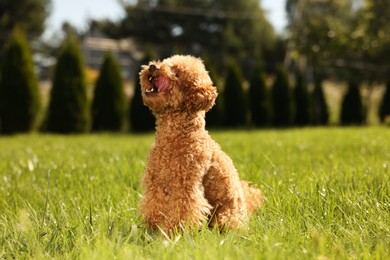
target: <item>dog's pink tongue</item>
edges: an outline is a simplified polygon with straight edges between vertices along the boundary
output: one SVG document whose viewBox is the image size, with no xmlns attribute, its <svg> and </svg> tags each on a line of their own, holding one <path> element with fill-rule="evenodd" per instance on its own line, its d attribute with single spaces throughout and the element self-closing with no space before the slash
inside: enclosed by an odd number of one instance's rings
<svg viewBox="0 0 390 260">
<path fill-rule="evenodd" d="M 157 86 L 158 92 L 160 92 L 166 90 L 168 87 L 170 82 L 169 78 L 164 76 L 159 76 L 161 77 L 158 77 L 155 83 L 156 88 Z"/>
</svg>

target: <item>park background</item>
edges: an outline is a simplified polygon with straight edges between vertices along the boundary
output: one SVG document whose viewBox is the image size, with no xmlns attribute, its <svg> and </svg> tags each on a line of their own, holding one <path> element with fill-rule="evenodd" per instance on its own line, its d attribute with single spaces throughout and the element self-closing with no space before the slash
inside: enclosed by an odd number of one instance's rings
<svg viewBox="0 0 390 260">
<path fill-rule="evenodd" d="M 0 87 L 0 128 L 2 133 L 38 131 L 69 133 L 96 131 L 150 131 L 154 129 L 153 118 L 140 101 L 138 74 L 141 65 L 152 59 L 162 59 L 173 54 L 191 54 L 202 58 L 220 94 L 216 104 L 207 115 L 208 126 L 217 128 L 246 127 L 279 127 L 338 124 L 347 125 L 378 124 L 388 122 L 390 93 L 386 90 L 389 83 L 389 10 L 387 1 L 290 1 L 284 2 L 286 27 L 277 31 L 273 27 L 261 5 L 256 0 L 237 3 L 233 1 L 122 1 L 114 2 L 123 10 L 121 16 L 114 18 L 87 18 L 85 27 L 79 28 L 65 21 L 58 31 L 46 23 L 53 7 L 51 1 L 4 2 L 2 7 L 0 44 L 2 65 Z"/>
<path fill-rule="evenodd" d="M 288 0 L 279 5 L 285 10 L 285 23 L 274 28 L 260 1 L 172 0 L 113 1 L 121 12 L 120 16 L 84 17 L 85 24 L 73 24 L 69 21 L 57 26 L 50 16 L 59 0 L 6 0 L 0 2 L 0 210 L 0 258 L 95 258 L 99 259 L 160 258 L 230 259 L 249 258 L 386 259 L 390 257 L 390 182 L 389 178 L 390 150 L 389 137 L 390 93 L 390 2 L 386 0 Z M 237 230 L 224 233 L 204 227 L 200 230 L 190 230 L 170 239 L 144 226 L 138 210 L 143 169 L 154 135 L 154 118 L 142 102 L 137 79 L 141 64 L 145 64 L 151 59 L 162 59 L 173 54 L 191 54 L 202 58 L 220 94 L 213 109 L 206 114 L 207 127 L 213 137 L 232 158 L 242 178 L 252 182 L 262 190 L 268 199 L 265 207 L 251 219 L 248 230 Z M 67 7 L 78 13 L 76 1 L 63 1 Z"/>
</svg>

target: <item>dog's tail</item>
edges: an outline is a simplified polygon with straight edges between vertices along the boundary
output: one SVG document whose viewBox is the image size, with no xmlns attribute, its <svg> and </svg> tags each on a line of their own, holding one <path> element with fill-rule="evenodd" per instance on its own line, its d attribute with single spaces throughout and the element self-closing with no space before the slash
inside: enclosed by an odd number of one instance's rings
<svg viewBox="0 0 390 260">
<path fill-rule="evenodd" d="M 266 199 L 263 195 L 261 191 L 247 182 L 245 181 L 241 181 L 241 183 L 245 198 L 246 202 L 247 210 L 251 213 L 261 208 L 261 206 L 265 203 Z"/>
</svg>

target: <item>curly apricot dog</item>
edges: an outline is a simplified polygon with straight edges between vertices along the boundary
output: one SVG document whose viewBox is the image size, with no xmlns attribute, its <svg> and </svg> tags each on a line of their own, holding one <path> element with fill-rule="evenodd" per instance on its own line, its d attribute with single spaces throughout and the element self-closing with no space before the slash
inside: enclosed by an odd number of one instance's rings
<svg viewBox="0 0 390 260">
<path fill-rule="evenodd" d="M 211 138 L 205 128 L 205 113 L 213 106 L 217 96 L 217 92 L 201 60 L 191 56 L 176 55 L 161 61 L 155 61 L 143 66 L 140 75 L 143 103 L 151 109 L 156 118 L 156 137 L 155 142 L 150 152 L 143 182 L 145 191 L 141 203 L 141 211 L 145 222 L 153 228 L 159 227 L 169 234 L 188 225 L 199 227 L 203 221 L 208 220 L 211 227 L 215 226 L 232 228 L 241 226 L 248 218 L 250 213 L 261 207 L 264 201 L 262 194 L 258 189 L 249 186 L 247 182 L 239 180 L 238 173 L 231 160 Z"/>
</svg>

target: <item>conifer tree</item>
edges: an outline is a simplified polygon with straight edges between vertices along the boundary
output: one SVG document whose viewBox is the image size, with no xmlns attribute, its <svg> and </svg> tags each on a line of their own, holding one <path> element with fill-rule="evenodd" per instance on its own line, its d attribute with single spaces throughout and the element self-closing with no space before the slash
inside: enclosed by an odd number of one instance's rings
<svg viewBox="0 0 390 260">
<path fill-rule="evenodd" d="M 85 132 L 89 129 L 90 117 L 89 106 L 87 96 L 87 83 L 84 69 L 84 65 L 78 43 L 75 37 L 70 33 L 64 40 L 60 52 L 55 69 L 48 110 L 47 123 L 47 130 L 51 132 L 62 133 L 81 133 Z"/>
<path fill-rule="evenodd" d="M 363 107 L 359 90 L 359 85 L 355 82 L 350 80 L 348 90 L 344 97 L 341 108 L 341 123 L 344 125 L 359 125 L 363 123 Z"/>
<path fill-rule="evenodd" d="M 29 48 L 28 42 L 22 30 L 16 27 L 15 28 L 5 48 L 0 70 L 0 126 L 3 133 L 8 134 L 31 131 L 35 126 L 37 117 L 40 111 L 40 96 L 37 79 L 34 70 L 31 52 Z"/>
<path fill-rule="evenodd" d="M 292 125 L 295 114 L 295 108 L 294 103 L 292 96 L 292 92 L 290 88 L 288 77 L 284 69 L 280 67 L 276 72 L 276 78 L 271 91 L 273 110 L 273 125 L 279 127 L 286 127 Z"/>
<path fill-rule="evenodd" d="M 139 75 L 139 70 L 136 70 L 135 77 L 134 94 L 129 107 L 130 109 L 129 113 L 130 129 L 135 132 L 144 132 L 153 131 L 155 128 L 155 119 L 151 111 L 148 107 L 143 104 L 141 89 Z M 145 65 L 149 63 L 152 59 L 152 55 L 150 50 L 147 50 L 142 61 L 141 65 Z"/>
<path fill-rule="evenodd" d="M 94 91 L 94 96 L 92 104 L 92 131 L 118 131 L 123 130 L 125 119 L 126 106 L 123 85 L 123 79 L 122 79 L 120 67 L 116 59 L 111 52 L 107 52 L 98 77 Z"/>
<path fill-rule="evenodd" d="M 295 118 L 294 123 L 299 126 L 303 126 L 308 125 L 311 123 L 311 111 L 312 111 L 311 107 L 310 96 L 306 82 L 305 78 L 304 77 L 301 72 L 297 72 L 296 75 L 296 82 L 294 90 L 294 94 L 296 109 Z"/>
<path fill-rule="evenodd" d="M 389 80 L 386 85 L 385 93 L 384 94 L 380 108 L 379 112 L 380 114 L 380 118 L 382 122 L 387 122 L 387 120 L 390 120 L 390 80 Z"/>
<path fill-rule="evenodd" d="M 215 104 L 206 114 L 206 126 L 213 127 L 221 127 L 224 121 L 223 106 L 223 98 L 222 91 L 220 87 L 220 82 L 217 70 L 214 65 L 207 56 L 203 56 L 203 61 L 205 66 L 209 73 L 209 75 L 212 81 L 214 86 L 217 88 L 218 94 L 217 98 L 216 99 Z"/>
<path fill-rule="evenodd" d="M 272 112 L 271 102 L 267 87 L 264 78 L 263 71 L 259 65 L 254 68 L 250 82 L 249 91 L 249 98 L 251 118 L 252 123 L 256 126 L 262 127 L 266 126 L 271 122 Z"/>
<path fill-rule="evenodd" d="M 231 127 L 245 126 L 247 119 L 247 106 L 245 94 L 242 85 L 243 82 L 240 70 L 236 62 L 232 60 L 228 63 L 227 73 L 223 95 L 224 99 L 225 125 Z"/>
<path fill-rule="evenodd" d="M 315 125 L 324 125 L 328 124 L 329 119 L 329 115 L 328 108 L 326 102 L 324 93 L 322 87 L 322 80 L 319 78 L 315 78 L 314 81 L 314 90 L 311 96 L 312 106 L 312 123 Z"/>
</svg>

